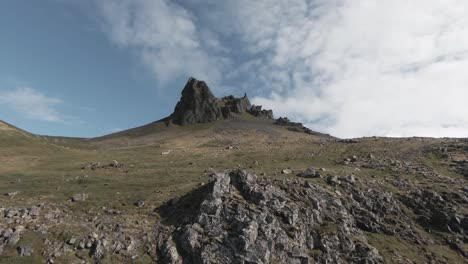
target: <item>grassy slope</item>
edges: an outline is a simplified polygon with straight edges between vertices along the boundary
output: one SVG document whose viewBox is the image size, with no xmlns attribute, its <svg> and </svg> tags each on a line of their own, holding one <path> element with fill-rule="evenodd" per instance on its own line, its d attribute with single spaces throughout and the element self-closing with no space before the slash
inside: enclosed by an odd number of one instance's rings
<svg viewBox="0 0 468 264">
<path fill-rule="evenodd" d="M 406 156 L 420 155 L 420 151 L 423 146 L 438 141 L 422 141 L 418 139 L 366 139 L 358 144 L 348 144 L 338 143 L 333 140 L 290 131 L 266 121 L 259 121 L 242 115 L 238 120 L 224 121 L 186 127 L 167 127 L 161 124 L 152 124 L 126 132 L 90 140 L 76 139 L 38 137 L 16 129 L 0 130 L 0 193 L 19 191 L 19 195 L 12 199 L 5 196 L 0 196 L 0 204 L 4 206 L 24 206 L 36 204 L 40 202 L 58 202 L 67 204 L 77 213 L 90 208 L 98 208 L 102 206 L 113 207 L 129 215 L 137 213 L 137 209 L 131 204 L 139 199 L 144 199 L 149 206 L 144 213 L 151 219 L 152 208 L 156 207 L 172 197 L 186 193 L 208 179 L 203 172 L 210 167 L 219 170 L 236 167 L 241 167 L 256 173 L 265 173 L 273 177 L 295 177 L 281 175 L 279 170 L 290 167 L 294 170 L 301 170 L 310 166 L 326 168 L 328 172 L 340 174 L 351 173 L 365 180 L 381 180 L 389 173 L 366 169 L 355 171 L 353 167 L 337 165 L 336 161 L 353 154 L 365 156 L 370 153 L 402 159 Z M 393 251 L 400 252 L 400 255 L 417 262 L 417 257 L 411 252 L 413 247 L 394 242 L 395 238 L 377 234 L 372 234 L 370 242 L 386 255 Z M 126 165 L 127 172 L 118 169 L 106 170 L 82 170 L 81 167 L 92 162 L 108 162 L 116 160 Z M 86 203 L 74 204 L 67 201 L 73 193 L 89 193 L 90 199 Z M 438 248 L 433 251 L 458 261 L 460 259 L 452 250 Z M 233 145 L 240 149 L 227 150 L 226 145 Z M 321 179 L 312 179 L 318 184 L 325 185 Z M 172 150 L 169 155 L 161 155 L 161 152 Z M 390 186 L 389 190 L 399 192 Z M 15 258 L 7 258 L 10 263 Z"/>
</svg>

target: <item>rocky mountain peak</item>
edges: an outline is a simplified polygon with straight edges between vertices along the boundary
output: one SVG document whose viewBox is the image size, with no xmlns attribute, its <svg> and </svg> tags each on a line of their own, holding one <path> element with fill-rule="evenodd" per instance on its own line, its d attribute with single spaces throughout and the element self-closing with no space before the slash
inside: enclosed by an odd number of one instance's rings
<svg viewBox="0 0 468 264">
<path fill-rule="evenodd" d="M 178 102 L 172 115 L 172 122 L 179 125 L 187 125 L 197 123 L 201 123 L 212 122 L 221 119 L 222 116 L 219 101 L 212 93 L 207 85 L 204 81 L 200 81 L 194 78 L 190 78 L 182 91 L 181 98 L 179 102 Z"/>
<path fill-rule="evenodd" d="M 272 110 L 263 110 L 261 106 L 253 106 L 246 94 L 242 98 L 237 98 L 231 95 L 220 98 L 215 97 L 205 82 L 191 77 L 187 82 L 181 94 L 181 99 L 177 104 L 173 113 L 170 117 L 172 123 L 180 125 L 188 125 L 198 123 L 203 123 L 212 122 L 217 120 L 228 119 L 234 117 L 239 114 L 248 113 L 256 117 L 262 118 L 273 119 L 273 114 Z"/>
</svg>

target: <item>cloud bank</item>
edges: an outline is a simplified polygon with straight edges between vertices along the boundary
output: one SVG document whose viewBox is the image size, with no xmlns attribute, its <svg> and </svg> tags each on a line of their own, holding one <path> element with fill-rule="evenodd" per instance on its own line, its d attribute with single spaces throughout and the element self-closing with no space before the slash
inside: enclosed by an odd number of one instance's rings
<svg viewBox="0 0 468 264">
<path fill-rule="evenodd" d="M 56 109 L 55 106 L 62 103 L 62 100 L 54 98 L 48 97 L 34 89 L 27 87 L 22 87 L 14 90 L 0 92 L 0 104 L 6 105 L 27 118 L 36 120 L 52 122 L 64 122 L 63 118 Z"/>
<path fill-rule="evenodd" d="M 99 1 L 110 39 L 119 45 L 136 51 L 162 84 L 184 75 L 192 75 L 205 79 L 210 83 L 242 83 L 238 89 L 248 89 L 256 95 L 254 102 L 275 110 L 277 115 L 286 115 L 303 122 L 312 128 L 341 137 L 377 136 L 447 136 L 468 137 L 468 104 L 464 103 L 468 95 L 468 75 L 464 72 L 468 65 L 468 2 L 461 0 L 404 0 L 384 1 L 362 0 L 229 0 L 223 1 L 205 0 L 168 1 L 164 0 L 108 1 Z"/>
</svg>

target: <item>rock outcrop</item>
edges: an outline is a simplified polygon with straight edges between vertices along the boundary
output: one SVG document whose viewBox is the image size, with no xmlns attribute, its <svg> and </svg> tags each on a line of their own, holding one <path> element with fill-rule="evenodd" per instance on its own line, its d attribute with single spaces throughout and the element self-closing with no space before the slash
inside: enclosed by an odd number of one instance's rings
<svg viewBox="0 0 468 264">
<path fill-rule="evenodd" d="M 302 132 L 313 135 L 323 135 L 323 134 L 313 131 L 310 129 L 306 127 L 301 123 L 297 122 L 293 122 L 291 121 L 286 117 L 281 117 L 277 119 L 276 120 L 274 124 L 282 126 L 287 127 L 288 130 L 298 132 Z"/>
<path fill-rule="evenodd" d="M 223 117 L 219 100 L 214 96 L 204 81 L 199 81 L 193 78 L 190 78 L 182 91 L 182 95 L 180 100 L 177 104 L 171 118 L 173 123 L 180 125 L 187 125 L 197 123 L 203 123 L 212 122 L 221 119 Z"/>
<path fill-rule="evenodd" d="M 329 193 L 322 188 L 304 181 L 284 181 L 262 178 L 237 170 L 212 174 L 212 183 L 205 187 L 201 197 L 186 197 L 186 202 L 197 202 L 197 209 L 189 212 L 180 208 L 186 208 L 183 199 L 166 210 L 176 222 L 169 223 L 175 227 L 166 231 L 166 239 L 160 243 L 161 262 L 166 263 L 313 263 L 315 261 L 321 263 L 380 263 L 384 260 L 377 250 L 368 244 L 365 235 L 358 226 L 359 222 L 351 213 L 352 209 L 346 206 L 341 199 Z M 362 220 L 373 226 L 383 225 L 375 218 Z M 381 206 L 385 206 L 385 202 L 381 202 Z M 390 211 L 395 210 L 393 204 Z"/>
<path fill-rule="evenodd" d="M 273 112 L 270 110 L 263 110 L 261 106 L 252 106 L 246 94 L 241 98 L 237 98 L 231 95 L 221 98 L 217 98 L 214 96 L 205 82 L 190 77 L 182 92 L 181 100 L 178 102 L 172 115 L 168 118 L 172 123 L 184 126 L 197 123 L 205 123 L 231 118 L 238 114 L 248 113 L 256 117 L 263 118 L 273 119 Z"/>
<path fill-rule="evenodd" d="M 435 193 L 415 190 L 402 197 L 394 197 L 392 193 L 385 190 L 381 185 L 362 181 L 351 175 L 343 176 L 329 175 L 323 179 L 329 187 L 302 180 L 281 180 L 258 176 L 239 170 L 230 170 L 212 174 L 212 181 L 199 189 L 159 209 L 162 219 L 158 232 L 158 263 L 358 263 L 384 263 L 383 256 L 371 245 L 369 236 L 397 237 L 412 245 L 430 246 L 436 243 L 425 234 L 417 231 L 415 220 L 406 213 L 409 207 L 422 216 L 416 221 L 427 227 L 434 227 L 443 232 L 457 232 L 459 236 L 466 236 L 466 216 L 457 214 L 457 210 Z M 444 259 L 429 255 L 421 254 L 421 262 L 446 263 Z M 449 246 L 459 251 L 463 256 L 467 254 L 459 243 L 447 242 Z M 391 257 L 399 263 L 410 263 L 405 261 L 399 262 L 400 256 L 396 254 Z"/>
</svg>

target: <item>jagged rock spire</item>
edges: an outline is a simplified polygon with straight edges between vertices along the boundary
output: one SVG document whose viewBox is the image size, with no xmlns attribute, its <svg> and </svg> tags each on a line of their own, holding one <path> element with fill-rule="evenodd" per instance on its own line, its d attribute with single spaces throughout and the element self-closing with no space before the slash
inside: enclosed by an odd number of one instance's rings
<svg viewBox="0 0 468 264">
<path fill-rule="evenodd" d="M 214 96 L 205 82 L 190 77 L 187 82 L 182 92 L 180 101 L 176 105 L 174 112 L 170 117 L 172 123 L 180 125 L 187 125 L 197 123 L 203 123 L 212 122 L 218 120 L 231 118 L 235 114 L 249 113 L 257 117 L 268 118 L 273 119 L 273 114 L 271 110 L 263 110 L 258 106 L 252 106 L 246 94 L 246 92 L 242 98 L 237 98 L 233 96 L 227 96 L 220 99 Z"/>
</svg>

